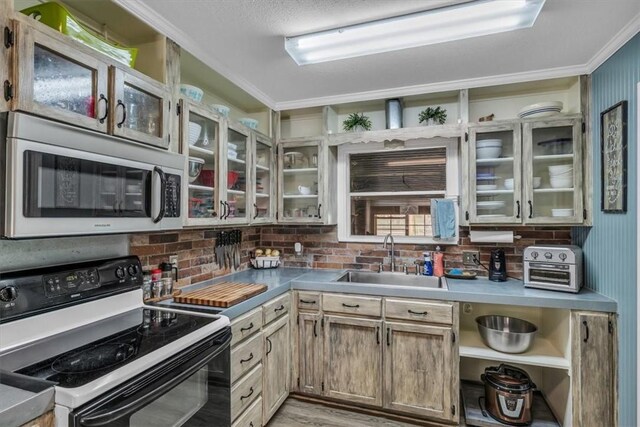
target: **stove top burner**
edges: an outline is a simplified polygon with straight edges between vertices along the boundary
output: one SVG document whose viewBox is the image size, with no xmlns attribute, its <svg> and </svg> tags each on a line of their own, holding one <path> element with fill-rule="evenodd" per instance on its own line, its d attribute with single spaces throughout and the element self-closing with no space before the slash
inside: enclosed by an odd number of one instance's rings
<svg viewBox="0 0 640 427">
<path fill-rule="evenodd" d="M 112 366 L 117 365 L 125 361 L 134 355 L 136 351 L 133 345 L 122 343 L 108 343 L 95 346 L 86 350 L 75 352 L 58 357 L 52 364 L 51 368 L 56 372 L 62 374 L 75 374 L 88 373 L 106 369 Z"/>
</svg>

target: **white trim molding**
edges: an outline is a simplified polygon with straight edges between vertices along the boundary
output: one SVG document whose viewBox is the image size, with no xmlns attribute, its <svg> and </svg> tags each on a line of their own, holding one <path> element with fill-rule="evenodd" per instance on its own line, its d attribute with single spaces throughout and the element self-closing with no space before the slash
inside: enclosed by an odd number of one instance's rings
<svg viewBox="0 0 640 427">
<path fill-rule="evenodd" d="M 640 13 L 639 13 L 626 25 L 604 46 L 602 47 L 586 65 L 586 73 L 591 74 L 610 57 L 623 46 L 640 31 Z"/>
</svg>

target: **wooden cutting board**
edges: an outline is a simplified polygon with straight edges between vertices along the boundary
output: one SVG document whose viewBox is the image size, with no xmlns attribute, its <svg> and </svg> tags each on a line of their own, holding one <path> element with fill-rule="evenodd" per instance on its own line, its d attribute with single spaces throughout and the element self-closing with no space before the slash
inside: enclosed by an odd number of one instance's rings
<svg viewBox="0 0 640 427">
<path fill-rule="evenodd" d="M 221 282 L 195 291 L 184 293 L 180 295 L 174 296 L 174 301 L 180 303 L 218 307 L 226 308 L 235 305 L 267 290 L 267 286 L 262 284 L 234 282 Z"/>
</svg>

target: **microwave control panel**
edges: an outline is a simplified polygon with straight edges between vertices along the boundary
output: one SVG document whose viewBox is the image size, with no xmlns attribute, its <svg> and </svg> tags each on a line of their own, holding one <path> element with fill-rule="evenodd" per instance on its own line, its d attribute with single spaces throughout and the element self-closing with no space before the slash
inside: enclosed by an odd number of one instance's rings
<svg viewBox="0 0 640 427">
<path fill-rule="evenodd" d="M 61 274 L 43 276 L 43 282 L 46 296 L 51 297 L 80 292 L 100 287 L 100 282 L 98 270 L 94 268 L 92 269 L 80 270 L 68 272 Z"/>
<path fill-rule="evenodd" d="M 176 218 L 180 217 L 180 201 L 181 197 L 180 193 L 181 183 L 181 177 L 177 175 L 167 175 L 166 182 L 166 189 L 165 198 L 166 202 L 165 211 L 165 217 Z"/>
</svg>

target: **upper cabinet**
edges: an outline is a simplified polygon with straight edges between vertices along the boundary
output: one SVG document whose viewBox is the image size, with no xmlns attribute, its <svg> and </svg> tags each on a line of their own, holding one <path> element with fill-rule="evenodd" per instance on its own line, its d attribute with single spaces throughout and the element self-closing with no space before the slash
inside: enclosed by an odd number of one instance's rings
<svg viewBox="0 0 640 427">
<path fill-rule="evenodd" d="M 14 22 L 14 41 L 15 53 L 11 80 L 6 83 L 6 97 L 11 98 L 11 108 L 43 116 L 78 126 L 119 136 L 163 148 L 169 147 L 169 121 L 170 95 L 167 86 L 132 69 L 115 65 L 113 61 L 46 27 L 18 20 Z"/>
<path fill-rule="evenodd" d="M 583 224 L 586 218 L 583 200 L 586 182 L 583 178 L 583 142 L 582 119 L 580 115 L 508 121 L 470 126 L 465 158 L 467 163 L 463 166 L 466 197 L 465 220 L 472 224 Z"/>
<path fill-rule="evenodd" d="M 251 164 L 252 168 L 251 178 L 253 199 L 251 203 L 252 208 L 251 213 L 251 223 L 271 223 L 275 221 L 276 201 L 276 163 L 275 148 L 271 139 L 258 133 L 253 133 L 254 158 Z"/>
<path fill-rule="evenodd" d="M 249 204 L 249 191 L 248 180 L 250 169 L 250 160 L 253 156 L 248 155 L 253 150 L 251 134 L 248 129 L 237 125 L 228 124 L 227 129 L 227 139 L 221 147 L 223 163 L 221 183 L 225 183 L 219 191 L 220 199 L 219 205 L 223 211 L 220 219 L 231 224 L 248 223 L 250 219 Z"/>
</svg>

